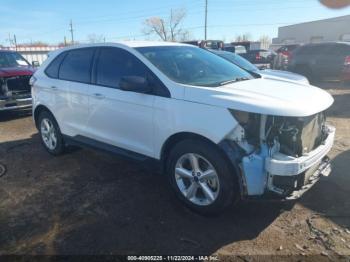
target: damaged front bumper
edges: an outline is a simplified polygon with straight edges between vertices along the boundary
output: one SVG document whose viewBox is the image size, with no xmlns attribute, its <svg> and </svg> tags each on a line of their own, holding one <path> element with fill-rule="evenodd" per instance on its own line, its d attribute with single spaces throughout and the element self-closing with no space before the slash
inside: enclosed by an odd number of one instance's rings
<svg viewBox="0 0 350 262">
<path fill-rule="evenodd" d="M 308 190 L 319 180 L 321 176 L 328 176 L 331 171 L 331 166 L 330 161 L 327 155 L 333 146 L 335 134 L 335 128 L 328 125 L 328 135 L 325 141 L 319 147 L 307 154 L 297 158 L 278 153 L 273 154 L 271 157 L 267 157 L 265 161 L 265 168 L 268 174 L 267 181 L 267 190 L 275 193 L 280 196 L 284 197 L 287 199 L 296 199 L 300 197 Z"/>
<path fill-rule="evenodd" d="M 17 109 L 30 108 L 32 105 L 32 99 L 30 95 L 24 95 L 20 96 L 0 97 L 0 111 L 16 110 Z"/>
<path fill-rule="evenodd" d="M 321 176 L 328 176 L 331 171 L 331 166 L 330 161 L 327 155 L 333 146 L 335 134 L 335 128 L 331 126 L 327 126 L 327 137 L 322 144 L 312 151 L 300 157 L 294 157 L 283 154 L 264 144 L 259 148 L 259 150 L 244 156 L 242 149 L 238 150 L 239 146 L 232 141 L 228 141 L 220 144 L 222 148 L 228 157 L 235 168 L 235 172 L 239 174 L 240 181 L 241 195 L 241 199 L 281 199 L 290 200 L 299 198 L 317 182 Z"/>
</svg>

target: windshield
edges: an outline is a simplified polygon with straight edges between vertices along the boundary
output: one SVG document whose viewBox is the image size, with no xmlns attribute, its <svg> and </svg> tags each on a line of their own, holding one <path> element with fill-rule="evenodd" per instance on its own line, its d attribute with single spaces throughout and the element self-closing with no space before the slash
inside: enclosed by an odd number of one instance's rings
<svg viewBox="0 0 350 262">
<path fill-rule="evenodd" d="M 20 54 L 13 52 L 0 52 L 0 68 L 13 67 L 24 66 L 28 66 L 29 64 Z"/>
<path fill-rule="evenodd" d="M 207 51 L 196 47 L 182 46 L 160 46 L 156 47 L 141 47 L 136 49 L 150 61 L 154 65 L 168 77 L 172 80 L 178 83 L 197 86 L 204 86 L 211 87 L 218 86 L 233 82 L 252 79 L 252 75 L 235 65 L 222 58 Z"/>
<path fill-rule="evenodd" d="M 216 54 L 237 65 L 242 68 L 246 70 L 254 72 L 258 72 L 259 70 L 257 67 L 244 58 L 239 55 L 233 53 L 227 52 L 221 52 Z"/>
</svg>

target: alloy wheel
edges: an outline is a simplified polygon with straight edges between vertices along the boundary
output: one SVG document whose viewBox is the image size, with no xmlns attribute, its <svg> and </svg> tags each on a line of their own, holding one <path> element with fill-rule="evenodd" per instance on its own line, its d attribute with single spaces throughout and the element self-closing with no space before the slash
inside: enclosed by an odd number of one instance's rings
<svg viewBox="0 0 350 262">
<path fill-rule="evenodd" d="M 215 169 L 211 163 L 205 158 L 199 154 L 191 153 L 187 153 L 180 157 L 177 162 L 175 168 L 175 177 L 176 183 L 178 187 L 181 192 L 186 198 L 188 200 L 194 204 L 204 206 L 212 204 L 216 199 L 219 193 L 220 187 L 219 178 L 217 173 Z"/>
<path fill-rule="evenodd" d="M 55 128 L 53 124 L 50 119 L 46 118 L 42 119 L 40 128 L 42 139 L 45 145 L 48 149 L 53 150 L 56 148 L 57 144 L 57 137 Z"/>
</svg>

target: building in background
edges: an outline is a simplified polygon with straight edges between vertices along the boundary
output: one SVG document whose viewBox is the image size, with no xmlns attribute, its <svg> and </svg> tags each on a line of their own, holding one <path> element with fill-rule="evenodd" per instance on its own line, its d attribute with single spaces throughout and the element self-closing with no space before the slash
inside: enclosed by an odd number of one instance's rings
<svg viewBox="0 0 350 262">
<path fill-rule="evenodd" d="M 274 46 L 280 45 L 295 44 L 315 43 L 324 42 L 350 41 L 350 15 L 343 16 L 327 19 L 308 22 L 287 26 L 279 27 L 278 32 L 278 37 L 274 38 L 272 42 Z"/>
<path fill-rule="evenodd" d="M 18 46 L 16 47 L 0 47 L 0 49 L 6 50 L 10 50 L 19 52 L 26 60 L 31 63 L 36 60 L 40 65 L 44 61 L 45 61 L 48 56 L 48 53 L 55 50 L 59 48 L 61 48 L 61 46 Z"/>
</svg>

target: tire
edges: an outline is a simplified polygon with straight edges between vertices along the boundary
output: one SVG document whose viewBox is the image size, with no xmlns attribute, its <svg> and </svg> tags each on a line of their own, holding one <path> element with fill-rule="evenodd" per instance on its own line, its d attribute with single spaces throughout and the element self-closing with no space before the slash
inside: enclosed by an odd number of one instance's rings
<svg viewBox="0 0 350 262">
<path fill-rule="evenodd" d="M 61 133 L 58 125 L 55 119 L 52 114 L 46 111 L 44 111 L 40 113 L 38 120 L 38 127 L 41 141 L 43 145 L 48 152 L 53 155 L 59 155 L 63 153 L 65 148 L 63 137 Z"/>
<path fill-rule="evenodd" d="M 228 162 L 221 151 L 216 146 L 205 141 L 195 140 L 185 140 L 175 145 L 168 157 L 166 167 L 166 173 L 170 183 L 176 195 L 187 207 L 196 212 L 203 214 L 218 214 L 234 202 L 239 199 L 239 188 L 236 176 L 233 173 Z M 194 158 L 197 158 L 198 167 L 194 173 L 193 163 L 195 163 Z M 209 195 L 208 189 L 212 192 Z"/>
</svg>

